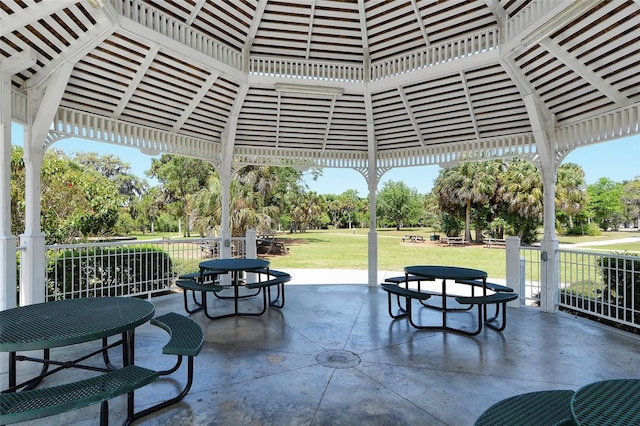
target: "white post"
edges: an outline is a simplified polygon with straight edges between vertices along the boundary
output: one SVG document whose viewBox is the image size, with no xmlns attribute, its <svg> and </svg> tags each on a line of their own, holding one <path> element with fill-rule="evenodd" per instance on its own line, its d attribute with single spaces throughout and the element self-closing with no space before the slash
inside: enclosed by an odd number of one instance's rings
<svg viewBox="0 0 640 426">
<path fill-rule="evenodd" d="M 246 258 L 257 258 L 257 248 L 256 243 L 257 233 L 255 229 L 251 228 L 252 229 L 247 229 L 245 236 L 245 244 Z M 253 273 L 247 273 L 247 282 L 257 282 L 257 274 Z"/>
<path fill-rule="evenodd" d="M 379 281 L 378 276 L 378 269 L 377 232 L 376 225 L 377 221 L 376 210 L 376 201 L 377 181 L 375 173 L 371 174 L 371 166 L 368 179 L 369 197 L 369 214 L 370 216 L 368 238 L 368 283 L 370 287 L 376 287 Z"/>
<path fill-rule="evenodd" d="M 42 168 L 44 151 L 34 147 L 33 134 L 29 129 L 25 129 L 24 145 L 25 177 L 25 230 L 21 237 L 21 241 L 25 248 L 23 255 L 20 279 L 20 305 L 26 305 L 44 302 L 46 293 L 45 236 L 41 231 L 40 223 L 41 211 L 41 205 L 40 201 L 41 187 L 40 175 Z"/>
<path fill-rule="evenodd" d="M 521 241 L 519 237 L 513 236 L 508 236 L 506 239 L 506 285 L 514 289 L 514 291 L 519 292 L 519 299 L 524 300 L 526 296 L 521 286 L 520 255 L 520 245 Z M 518 300 L 508 302 L 509 307 L 520 307 L 520 303 Z"/>
<path fill-rule="evenodd" d="M 0 153 L 0 260 L 2 264 L 0 270 L 0 310 L 16 307 L 17 303 L 17 239 L 11 232 L 11 206 L 10 187 L 11 165 L 11 119 L 12 113 L 11 74 L 4 72 L 4 66 L 0 76 L 1 80 L 0 91 L 0 121 L 2 128 L 0 135 L 1 148 Z M 2 365 L 6 365 L 3 361 Z"/>
<path fill-rule="evenodd" d="M 555 186 L 557 174 L 556 170 L 544 170 L 544 167 L 542 172 L 544 191 L 543 197 L 544 215 L 544 235 L 541 241 L 541 269 L 540 274 L 542 286 L 541 287 L 541 309 L 543 312 L 554 313 L 558 312 L 559 278 L 559 260 L 558 251 L 559 243 L 556 236 L 555 229 Z"/>
</svg>

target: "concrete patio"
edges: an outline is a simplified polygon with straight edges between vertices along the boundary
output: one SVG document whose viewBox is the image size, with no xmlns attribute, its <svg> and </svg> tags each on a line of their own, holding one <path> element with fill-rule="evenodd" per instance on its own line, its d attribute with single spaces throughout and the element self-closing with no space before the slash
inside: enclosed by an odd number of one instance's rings
<svg viewBox="0 0 640 426">
<path fill-rule="evenodd" d="M 286 305 L 283 310 L 271 309 L 262 317 L 240 317 L 209 321 L 201 312 L 190 315 L 205 331 L 205 346 L 195 361 L 196 375 L 192 389 L 182 402 L 136 423 L 154 425 L 392 425 L 470 425 L 491 404 L 514 394 L 547 389 L 576 389 L 587 383 L 603 379 L 640 377 L 639 336 L 565 314 L 544 314 L 533 308 L 508 308 L 508 327 L 502 334 L 488 328 L 475 338 L 449 333 L 415 331 L 405 320 L 392 320 L 387 313 L 387 294 L 380 289 L 360 284 L 294 285 L 286 288 Z M 139 328 L 136 335 L 136 358 L 138 364 L 156 369 L 167 368 L 175 358 L 161 355 L 161 349 L 168 336 L 161 329 L 147 324 Z M 184 367 L 173 376 L 178 381 L 162 380 L 136 392 L 136 407 L 141 408 L 174 394 L 185 373 Z M 99 405 L 42 420 L 34 424 L 92 425 L 97 423 Z M 171 311 L 183 313 L 182 294 L 176 294 L 152 299 L 158 315 Z M 110 402 L 110 421 L 118 425 L 124 419 L 125 397 Z M 449 322 L 472 325 L 472 313 L 449 314 Z M 72 371 L 50 381 L 71 379 L 86 372 Z M 427 320 L 440 314 L 428 309 L 420 309 L 420 315 Z M 258 299 L 249 299 L 241 303 L 249 309 Z M 213 305 L 225 310 L 224 301 L 215 300 Z M 70 349 L 59 349 L 52 354 L 59 354 Z"/>
</svg>

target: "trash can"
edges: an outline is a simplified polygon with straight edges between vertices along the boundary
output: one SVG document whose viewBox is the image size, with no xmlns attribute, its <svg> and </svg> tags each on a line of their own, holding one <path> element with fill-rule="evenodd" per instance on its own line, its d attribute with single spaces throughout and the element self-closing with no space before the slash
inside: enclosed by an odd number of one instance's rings
<svg viewBox="0 0 640 426">
<path fill-rule="evenodd" d="M 430 237 L 430 241 L 438 241 L 440 238 L 440 236 L 438 235 L 431 235 Z"/>
</svg>

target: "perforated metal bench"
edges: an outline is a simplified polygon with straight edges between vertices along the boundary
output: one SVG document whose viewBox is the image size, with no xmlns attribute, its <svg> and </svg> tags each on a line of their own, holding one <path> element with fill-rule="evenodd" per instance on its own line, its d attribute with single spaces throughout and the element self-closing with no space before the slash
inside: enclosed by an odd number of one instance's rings
<svg viewBox="0 0 640 426">
<path fill-rule="evenodd" d="M 204 334 L 202 329 L 199 325 L 189 318 L 179 314 L 172 312 L 151 319 L 150 323 L 163 329 L 170 334 L 170 339 L 163 348 L 163 354 L 178 356 L 176 363 L 172 368 L 158 372 L 158 376 L 165 376 L 174 373 L 181 366 L 184 355 L 188 358 L 187 367 L 187 381 L 181 392 L 175 397 L 155 405 L 137 413 L 132 416 L 131 421 L 139 419 L 145 416 L 176 403 L 183 399 L 188 394 L 193 382 L 194 366 L 194 357 L 198 355 L 203 347 L 204 339 Z"/>
<path fill-rule="evenodd" d="M 206 308 L 206 293 L 211 292 L 219 292 L 225 288 L 214 281 L 207 283 L 200 283 L 193 279 L 186 279 L 179 279 L 176 281 L 176 285 L 183 290 L 184 309 L 189 314 L 197 312 Z M 193 300 L 196 306 L 195 308 L 191 309 L 188 305 L 188 298 L 187 294 L 191 291 L 193 294 Z M 202 293 L 200 302 L 197 301 L 195 295 L 198 292 Z"/>
<path fill-rule="evenodd" d="M 518 299 L 518 294 L 511 292 L 505 292 L 503 293 L 495 293 L 484 296 L 456 296 L 455 299 L 460 304 L 476 305 L 478 308 L 478 329 L 472 334 L 474 335 L 479 334 L 482 329 L 483 324 L 498 331 L 503 331 L 506 326 L 506 302 Z M 496 304 L 496 315 L 492 318 L 486 318 L 486 309 L 483 308 L 490 304 Z M 501 324 L 499 327 L 491 323 L 497 319 L 500 304 L 502 307 L 502 317 Z"/>
<path fill-rule="evenodd" d="M 424 281 L 436 281 L 432 278 L 427 278 L 413 275 L 403 276 L 399 276 L 389 277 L 385 279 L 385 283 L 390 283 L 398 285 L 405 284 L 405 289 L 407 284 L 413 282 L 417 282 L 417 291 L 420 292 L 421 290 L 421 283 Z M 407 309 L 401 305 L 400 300 L 400 295 L 396 295 L 398 308 L 403 311 Z M 424 300 L 418 299 L 423 306 L 429 306 L 423 302 Z"/>
<path fill-rule="evenodd" d="M 423 301 L 428 299 L 432 296 L 429 294 L 402 287 L 396 284 L 386 283 L 382 283 L 381 286 L 387 293 L 388 297 L 388 311 L 390 316 L 395 319 L 404 317 L 408 317 L 410 322 L 413 324 L 412 319 L 412 299 Z M 397 314 L 394 314 L 392 308 L 392 294 L 397 296 L 398 298 L 402 297 L 405 298 L 405 307 L 402 307 L 398 300 L 398 305 L 401 313 Z"/>
<path fill-rule="evenodd" d="M 256 315 L 259 315 L 265 312 L 267 305 L 277 308 L 284 308 L 285 300 L 284 283 L 291 281 L 291 274 L 282 271 L 269 269 L 270 270 L 264 270 L 258 271 L 262 274 L 267 274 L 273 278 L 264 281 L 260 281 L 246 284 L 245 287 L 251 289 L 257 289 L 263 293 L 263 308 L 262 312 Z M 272 299 L 271 289 L 274 285 L 276 288 L 276 297 Z"/>
<path fill-rule="evenodd" d="M 9 424 L 33 420 L 62 413 L 100 403 L 100 425 L 108 426 L 108 400 L 118 396 L 126 394 L 157 380 L 159 376 L 158 372 L 134 365 L 131 365 L 87 379 L 57 386 L 30 390 L 20 392 L 0 393 L 0 423 Z"/>
</svg>

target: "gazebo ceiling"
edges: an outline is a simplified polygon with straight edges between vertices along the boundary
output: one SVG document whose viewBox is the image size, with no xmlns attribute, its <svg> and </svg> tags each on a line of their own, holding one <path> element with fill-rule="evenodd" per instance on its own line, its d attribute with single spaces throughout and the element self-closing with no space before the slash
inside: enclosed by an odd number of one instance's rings
<svg viewBox="0 0 640 426">
<path fill-rule="evenodd" d="M 468 156 L 536 155 L 540 130 L 553 134 L 555 152 L 640 132 L 640 0 L 589 1 L 513 0 L 460 1 L 408 0 L 190 0 L 186 1 L 134 0 L 82 1 L 5 0 L 1 4 L 0 51 L 4 63 L 25 54 L 37 57 L 35 63 L 13 74 L 14 120 L 28 122 L 27 95 L 57 85 L 65 88 L 56 99 L 57 110 L 47 144 L 59 137 L 76 136 L 135 146 L 146 152 L 173 152 L 222 162 L 230 158 L 239 163 L 297 164 L 362 168 L 372 160 L 382 169 L 400 165 L 441 164 Z"/>
</svg>

